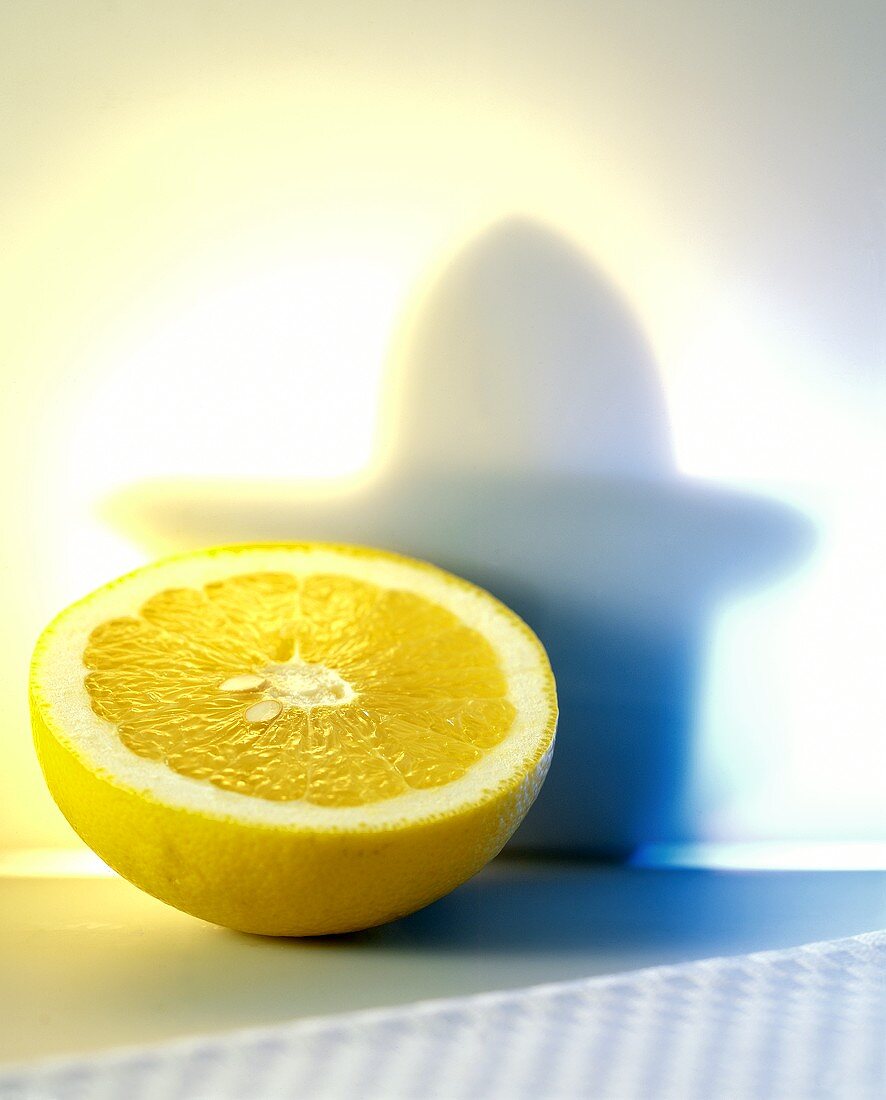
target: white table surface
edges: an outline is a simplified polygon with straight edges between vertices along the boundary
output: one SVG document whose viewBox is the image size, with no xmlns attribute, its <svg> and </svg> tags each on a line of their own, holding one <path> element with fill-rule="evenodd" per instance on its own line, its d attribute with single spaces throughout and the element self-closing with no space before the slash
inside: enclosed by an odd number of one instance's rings
<svg viewBox="0 0 886 1100">
<path fill-rule="evenodd" d="M 307 940 L 266 939 L 222 930 L 176 912 L 117 878 L 0 878 L 0 1058 L 7 1063 L 304 1017 L 634 969 L 662 963 L 789 946 L 886 927 L 886 872 L 733 872 L 617 868 L 582 863 L 501 859 L 453 894 L 420 913 L 382 928 L 348 936 Z"/>
</svg>

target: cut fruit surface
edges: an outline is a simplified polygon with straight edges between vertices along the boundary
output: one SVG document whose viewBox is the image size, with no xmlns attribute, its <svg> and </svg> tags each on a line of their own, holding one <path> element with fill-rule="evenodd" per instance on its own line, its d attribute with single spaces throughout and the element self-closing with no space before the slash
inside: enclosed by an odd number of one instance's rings
<svg viewBox="0 0 886 1100">
<path fill-rule="evenodd" d="M 547 771 L 556 723 L 555 686 L 544 651 L 528 627 L 489 594 L 431 566 L 379 551 L 315 544 L 273 544 L 204 551 L 152 565 L 105 587 L 61 614 L 40 638 L 32 667 L 31 693 L 35 740 L 50 790 L 75 829 L 111 866 L 158 897 L 209 920 L 247 930 L 286 934 L 311 934 L 365 927 L 427 904 L 475 872 L 500 849 L 524 816 Z"/>
<path fill-rule="evenodd" d="M 460 777 L 508 732 L 516 715 L 496 653 L 482 634 L 427 597 L 332 573 L 299 577 L 287 572 L 242 573 L 195 588 L 166 589 L 147 600 L 134 616 L 111 619 L 92 629 L 84 654 L 85 684 L 94 712 L 113 723 L 123 744 L 141 757 L 162 761 L 178 774 L 208 781 L 221 788 L 271 800 L 308 802 L 328 806 L 360 805 L 418 789 L 440 786 Z"/>
</svg>

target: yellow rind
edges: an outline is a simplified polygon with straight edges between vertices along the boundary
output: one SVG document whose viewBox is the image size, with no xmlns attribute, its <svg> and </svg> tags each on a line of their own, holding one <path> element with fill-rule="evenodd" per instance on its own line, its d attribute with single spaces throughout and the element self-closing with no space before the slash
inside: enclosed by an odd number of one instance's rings
<svg viewBox="0 0 886 1100">
<path fill-rule="evenodd" d="M 148 893 L 203 920 L 246 932 L 285 936 L 304 936 L 353 931 L 384 923 L 429 904 L 471 877 L 501 850 L 533 803 L 547 772 L 553 748 L 557 716 L 555 684 L 544 649 L 529 629 L 514 613 L 504 609 L 516 625 L 535 640 L 550 706 L 548 724 L 539 732 L 537 753 L 520 771 L 494 789 L 478 792 L 477 801 L 454 811 L 372 829 L 322 829 L 254 823 L 169 805 L 86 766 L 71 743 L 41 703 L 41 642 L 64 623 L 65 611 L 53 621 L 38 642 L 31 673 L 31 710 L 35 746 L 49 790 L 73 829 L 111 868 Z M 330 544 L 278 543 L 219 548 L 224 551 L 274 548 L 303 549 L 318 547 L 343 553 L 392 558 L 440 573 L 434 566 L 383 551 Z M 449 575 L 453 584 L 476 587 Z M 84 599 L 99 598 L 104 588 Z"/>
</svg>

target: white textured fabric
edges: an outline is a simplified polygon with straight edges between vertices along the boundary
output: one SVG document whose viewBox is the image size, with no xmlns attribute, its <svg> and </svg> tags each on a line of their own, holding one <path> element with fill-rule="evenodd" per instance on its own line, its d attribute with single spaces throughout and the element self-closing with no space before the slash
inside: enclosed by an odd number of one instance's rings
<svg viewBox="0 0 886 1100">
<path fill-rule="evenodd" d="M 233 1100 L 291 1098 L 307 1100 L 552 1100 L 559 1097 L 623 1100 L 800 1100 L 837 1097 L 855 1100 L 886 1097 L 886 932 L 788 950 L 655 968 L 621 975 L 312 1020 L 20 1068 L 0 1075 L 2 1100 Z"/>
</svg>

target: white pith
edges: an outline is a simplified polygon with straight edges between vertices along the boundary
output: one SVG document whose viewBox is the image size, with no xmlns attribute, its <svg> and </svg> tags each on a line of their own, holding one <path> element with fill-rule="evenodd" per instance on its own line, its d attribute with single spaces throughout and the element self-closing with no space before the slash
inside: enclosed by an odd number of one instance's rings
<svg viewBox="0 0 886 1100">
<path fill-rule="evenodd" d="M 246 672 L 231 677 L 219 685 L 220 693 L 240 695 L 249 701 L 243 710 L 246 721 L 252 724 L 263 724 L 273 719 L 284 709 L 292 707 L 307 712 L 317 707 L 332 707 L 343 706 L 353 701 L 357 695 L 351 685 L 334 670 L 318 664 L 304 662 L 294 656 L 289 661 L 265 666 L 257 673 Z"/>
<path fill-rule="evenodd" d="M 549 739 L 553 706 L 548 667 L 535 638 L 487 594 L 453 581 L 446 573 L 394 558 L 350 553 L 329 547 L 299 548 L 269 546 L 219 551 L 179 558 L 143 569 L 65 611 L 39 642 L 34 669 L 37 703 L 51 729 L 66 740 L 89 769 L 109 775 L 118 784 L 147 794 L 158 801 L 214 816 L 259 824 L 338 830 L 380 828 L 450 813 L 482 801 L 518 774 L 535 771 L 541 745 Z M 195 587 L 233 575 L 262 571 L 285 571 L 298 576 L 329 572 L 359 578 L 381 586 L 414 592 L 445 607 L 488 639 L 499 659 L 517 715 L 508 738 L 488 752 L 462 778 L 439 788 L 411 791 L 395 798 L 357 807 L 323 807 L 304 802 L 276 802 L 220 789 L 207 782 L 181 776 L 160 762 L 143 759 L 124 746 L 112 724 L 94 714 L 83 682 L 87 671 L 81 659 L 90 631 L 109 618 L 134 614 L 149 597 L 167 588 Z M 260 671 L 270 680 L 287 675 L 271 667 Z M 252 699 L 282 696 L 266 689 Z"/>
<path fill-rule="evenodd" d="M 342 706 L 351 702 L 356 694 L 350 684 L 342 678 L 336 670 L 320 665 L 303 662 L 296 658 L 286 663 L 267 666 L 262 670 L 268 682 L 265 694 L 279 701 L 285 706 L 294 706 L 305 710 L 320 706 Z"/>
</svg>

